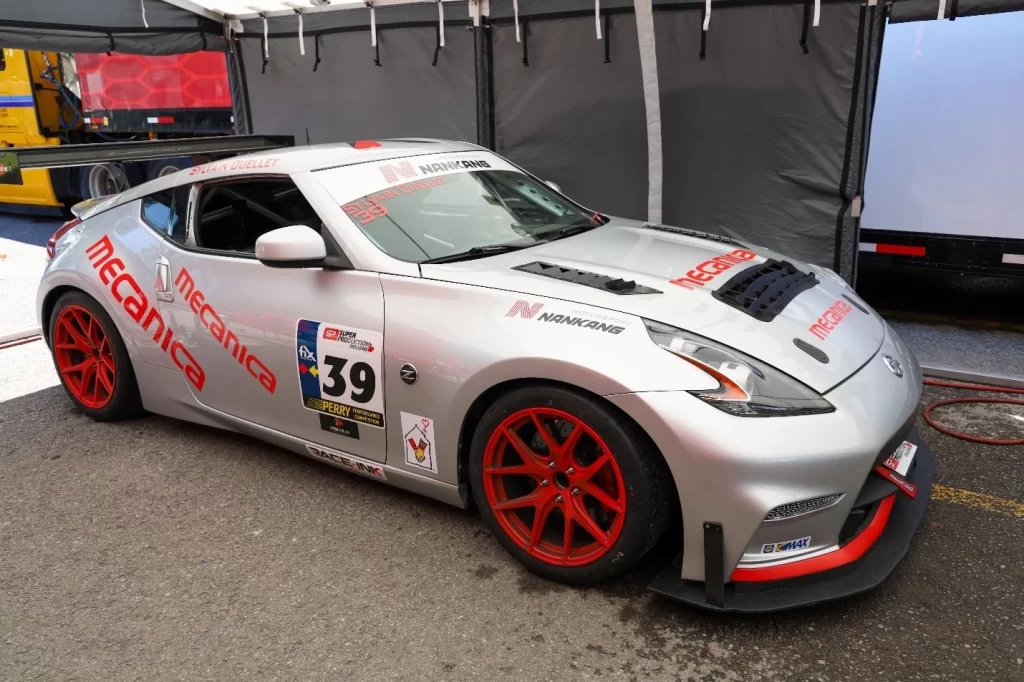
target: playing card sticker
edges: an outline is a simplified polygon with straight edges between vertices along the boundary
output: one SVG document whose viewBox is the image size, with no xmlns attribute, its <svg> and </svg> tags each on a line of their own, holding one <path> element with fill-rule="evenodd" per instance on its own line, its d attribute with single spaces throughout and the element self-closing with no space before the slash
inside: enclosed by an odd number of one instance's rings
<svg viewBox="0 0 1024 682">
<path fill-rule="evenodd" d="M 382 333 L 300 318 L 297 324 L 296 346 L 300 391 L 304 407 L 319 413 L 351 422 L 356 422 L 377 428 L 384 428 L 384 406 L 383 393 L 379 384 L 381 373 L 383 338 Z"/>
<path fill-rule="evenodd" d="M 427 470 L 436 474 L 438 470 L 435 451 L 434 428 L 433 420 L 417 415 L 401 412 L 401 420 L 406 464 Z"/>
</svg>

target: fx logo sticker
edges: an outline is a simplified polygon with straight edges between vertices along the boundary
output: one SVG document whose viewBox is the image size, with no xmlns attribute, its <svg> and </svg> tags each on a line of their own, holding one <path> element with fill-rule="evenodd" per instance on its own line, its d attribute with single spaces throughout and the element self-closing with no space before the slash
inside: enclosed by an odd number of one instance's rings
<svg viewBox="0 0 1024 682">
<path fill-rule="evenodd" d="M 349 422 L 356 422 L 377 428 L 384 428 L 384 401 L 379 379 L 381 375 L 383 335 L 377 332 L 300 318 L 296 331 L 296 355 L 301 398 L 304 408 Z M 352 437 L 357 437 L 358 430 L 345 427 L 346 432 L 334 431 Z"/>
<path fill-rule="evenodd" d="M 401 412 L 401 420 L 406 464 L 436 473 L 438 473 L 435 449 L 434 428 L 433 420 L 417 415 Z"/>
</svg>

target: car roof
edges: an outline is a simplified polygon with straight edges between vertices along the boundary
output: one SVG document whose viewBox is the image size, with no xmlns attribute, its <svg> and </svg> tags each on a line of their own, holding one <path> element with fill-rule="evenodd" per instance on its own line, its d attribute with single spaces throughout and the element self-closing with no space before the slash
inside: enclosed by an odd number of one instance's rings
<svg viewBox="0 0 1024 682">
<path fill-rule="evenodd" d="M 259 153 L 236 156 L 187 169 L 176 177 L 174 184 L 192 182 L 196 177 L 255 174 L 289 174 L 425 154 L 470 151 L 480 151 L 482 147 L 470 143 L 436 139 L 414 138 L 392 138 L 386 139 L 312 145 L 284 148 Z"/>
<path fill-rule="evenodd" d="M 100 202 L 83 211 L 80 217 L 84 219 L 118 206 L 172 187 L 200 181 L 229 177 L 243 177 L 247 175 L 290 175 L 296 173 L 425 154 L 487 150 L 475 144 L 439 139 L 417 138 L 390 138 L 283 148 L 252 154 L 234 156 L 185 169 L 126 190 L 109 201 Z"/>
</svg>

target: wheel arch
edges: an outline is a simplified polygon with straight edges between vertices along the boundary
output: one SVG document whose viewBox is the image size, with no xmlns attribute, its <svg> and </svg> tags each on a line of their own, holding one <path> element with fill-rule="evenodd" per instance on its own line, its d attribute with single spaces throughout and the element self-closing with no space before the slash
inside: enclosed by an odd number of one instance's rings
<svg viewBox="0 0 1024 682">
<path fill-rule="evenodd" d="M 66 293 L 77 292 L 87 295 L 94 299 L 89 293 L 77 287 L 68 285 L 59 285 L 47 292 L 44 297 L 42 305 L 40 319 L 42 336 L 46 344 L 50 346 L 50 322 L 54 308 L 58 300 Z"/>
<path fill-rule="evenodd" d="M 458 484 L 466 491 L 466 499 L 472 500 L 469 461 L 474 433 L 484 414 L 499 399 L 517 389 L 528 387 L 548 387 L 566 390 L 582 395 L 598 403 L 635 428 L 650 449 L 660 460 L 673 483 L 670 487 L 670 496 L 674 507 L 671 513 L 678 516 L 680 512 L 678 489 L 671 477 L 671 471 L 663 453 L 657 445 L 636 420 L 621 408 L 599 394 L 575 384 L 557 379 L 534 377 L 521 377 L 500 382 L 489 387 L 478 395 L 464 414 L 458 435 L 457 458 Z"/>
</svg>

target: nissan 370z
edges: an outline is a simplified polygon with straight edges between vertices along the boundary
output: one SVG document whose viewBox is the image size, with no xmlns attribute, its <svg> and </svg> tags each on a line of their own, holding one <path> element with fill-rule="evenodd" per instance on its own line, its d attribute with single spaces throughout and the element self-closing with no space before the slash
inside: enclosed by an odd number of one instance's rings
<svg viewBox="0 0 1024 682">
<path fill-rule="evenodd" d="M 650 585 L 660 594 L 713 610 L 770 611 L 829 600 L 869 589 L 885 579 L 906 553 L 928 500 L 935 459 L 912 425 L 922 386 L 919 364 L 885 321 L 832 271 L 728 238 L 596 213 L 510 162 L 476 145 L 432 140 L 384 140 L 300 148 L 194 166 L 113 196 L 84 202 L 48 243 L 49 261 L 38 292 L 37 312 L 63 386 L 78 409 L 99 421 L 124 419 L 145 411 L 251 435 L 339 468 L 462 507 L 477 506 L 497 541 L 530 571 L 574 586 L 601 583 L 627 572 L 662 539 L 678 546 L 678 555 Z"/>
</svg>

